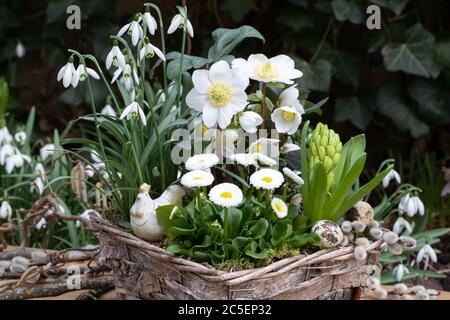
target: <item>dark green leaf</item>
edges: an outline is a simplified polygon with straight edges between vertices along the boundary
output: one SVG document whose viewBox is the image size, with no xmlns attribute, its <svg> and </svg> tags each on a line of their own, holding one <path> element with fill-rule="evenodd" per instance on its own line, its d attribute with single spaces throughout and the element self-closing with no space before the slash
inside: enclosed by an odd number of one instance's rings
<svg viewBox="0 0 450 320">
<path fill-rule="evenodd" d="M 303 76 L 298 80 L 300 86 L 305 89 L 319 91 L 324 92 L 328 92 L 330 87 L 332 66 L 329 61 L 323 60 L 317 60 L 311 64 L 303 60 L 300 60 L 297 68 L 303 72 Z"/>
<path fill-rule="evenodd" d="M 334 0 L 331 4 L 333 11 L 335 16 L 338 21 L 349 21 L 355 24 L 362 24 L 364 19 L 363 12 L 363 2 L 359 0 Z"/>
<path fill-rule="evenodd" d="M 397 16 L 401 14 L 404 9 L 407 5 L 409 1 L 410 0 L 370 0 L 371 2 L 380 6 L 383 7 L 387 8 L 393 11 Z"/>
<path fill-rule="evenodd" d="M 335 108 L 335 121 L 344 121 L 348 120 L 358 128 L 362 130 L 366 129 L 371 120 L 373 115 L 373 111 L 367 106 L 361 105 L 359 99 L 356 97 L 349 98 L 337 98 Z"/>
</svg>

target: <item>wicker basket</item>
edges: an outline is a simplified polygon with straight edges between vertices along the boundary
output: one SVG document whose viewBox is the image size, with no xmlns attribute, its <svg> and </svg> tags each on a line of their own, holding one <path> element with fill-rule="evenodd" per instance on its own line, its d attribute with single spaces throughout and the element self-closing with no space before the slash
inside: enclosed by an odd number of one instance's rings
<svg viewBox="0 0 450 320">
<path fill-rule="evenodd" d="M 353 247 L 322 250 L 313 254 L 290 257 L 260 268 L 233 272 L 220 271 L 192 261 L 181 258 L 119 229 L 104 219 L 93 216 L 93 223 L 98 231 L 102 248 L 101 255 L 106 258 L 113 270 L 116 277 L 116 291 L 119 299 L 150 299 L 163 300 L 170 299 L 191 300 L 216 299 L 223 300 L 248 299 L 254 300 L 299 299 L 348 300 L 354 298 L 356 288 L 365 287 L 369 278 L 369 265 L 378 265 L 378 258 L 380 241 L 370 243 L 367 261 L 361 262 L 354 258 Z"/>
</svg>

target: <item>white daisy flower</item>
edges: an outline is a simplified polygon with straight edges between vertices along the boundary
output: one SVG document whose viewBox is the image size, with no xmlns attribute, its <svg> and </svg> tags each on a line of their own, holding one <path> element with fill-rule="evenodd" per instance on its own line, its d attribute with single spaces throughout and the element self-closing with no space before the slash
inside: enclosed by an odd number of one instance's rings
<svg viewBox="0 0 450 320">
<path fill-rule="evenodd" d="M 409 271 L 407 267 L 400 263 L 393 269 L 393 274 L 397 282 L 400 282 L 405 274 L 409 274 Z"/>
<path fill-rule="evenodd" d="M 280 147 L 280 153 L 284 154 L 295 151 L 300 150 L 300 147 L 297 145 L 293 143 L 285 143 L 284 145 Z"/>
<path fill-rule="evenodd" d="M 245 111 L 240 115 L 239 120 L 240 125 L 242 129 L 249 133 L 253 133 L 257 132 L 257 127 L 261 125 L 263 121 L 262 117 L 258 114 L 256 112 L 250 111 Z"/>
<path fill-rule="evenodd" d="M 22 145 L 24 144 L 27 138 L 27 136 L 25 132 L 23 131 L 19 132 L 17 132 L 14 137 L 17 142 Z"/>
<path fill-rule="evenodd" d="M 209 199 L 215 204 L 226 208 L 231 207 L 235 207 L 239 205 L 243 200 L 243 194 L 240 188 L 234 184 L 228 183 L 223 183 L 215 186 L 210 190 L 209 195 Z"/>
<path fill-rule="evenodd" d="M 269 157 L 262 153 L 254 153 L 255 157 L 256 156 L 257 161 L 264 165 L 272 167 L 277 165 L 278 163 L 277 161 Z"/>
<path fill-rule="evenodd" d="M 9 220 L 12 216 L 12 208 L 10 204 L 6 201 L 2 201 L 2 203 L 0 207 L 0 217 L 1 219 L 5 219 Z"/>
<path fill-rule="evenodd" d="M 282 91 L 282 93 L 280 94 L 278 102 L 279 106 L 287 106 L 295 108 L 300 114 L 304 114 L 305 112 L 303 105 L 302 105 L 298 99 L 299 97 L 299 90 L 295 87 L 297 86 L 296 84 Z"/>
<path fill-rule="evenodd" d="M 393 169 L 383 178 L 382 183 L 383 187 L 386 188 L 387 188 L 391 180 L 394 179 L 400 184 L 401 182 L 401 178 L 399 174 L 396 170 Z"/>
<path fill-rule="evenodd" d="M 4 144 L 0 149 L 0 165 L 4 165 L 8 157 L 15 154 L 16 152 L 16 150 L 12 145 L 8 144 Z"/>
<path fill-rule="evenodd" d="M 192 188 L 208 186 L 212 184 L 214 180 L 214 176 L 209 172 L 201 170 L 193 170 L 195 171 L 190 171 L 183 175 L 181 179 L 181 184 L 189 188 Z"/>
<path fill-rule="evenodd" d="M 20 153 L 16 153 L 16 154 L 9 156 L 6 160 L 5 169 L 8 174 L 10 174 L 14 169 L 15 168 L 21 168 L 26 163 L 24 162 L 30 163 L 32 159 L 28 156 Z"/>
<path fill-rule="evenodd" d="M 5 143 L 7 144 L 11 142 L 13 138 L 12 139 L 12 135 L 9 132 L 8 128 L 6 126 L 2 128 L 0 128 L 0 145 L 4 144 Z"/>
<path fill-rule="evenodd" d="M 207 170 L 212 167 L 218 164 L 219 163 L 219 159 L 217 155 L 212 153 L 208 153 L 210 154 L 201 154 L 195 155 L 187 159 L 186 164 L 185 162 L 186 169 L 190 171 L 197 170 Z"/>
<path fill-rule="evenodd" d="M 143 16 L 148 29 L 150 34 L 153 35 L 154 35 L 158 27 L 156 20 L 151 14 L 149 11 L 145 12 Z"/>
<path fill-rule="evenodd" d="M 40 150 L 40 156 L 43 161 L 44 161 L 55 152 L 55 145 L 53 144 L 45 144 Z"/>
<path fill-rule="evenodd" d="M 399 235 L 399 234 L 403 232 L 404 228 L 409 234 L 412 233 L 412 228 L 409 222 L 403 218 L 401 217 L 399 217 L 394 224 L 393 228 L 393 232 L 394 232 Z"/>
<path fill-rule="evenodd" d="M 271 206 L 278 218 L 282 219 L 286 217 L 288 213 L 288 208 L 285 202 L 282 200 L 278 198 L 274 197 L 271 201 Z"/>
<path fill-rule="evenodd" d="M 58 73 L 57 77 L 57 81 L 59 81 L 63 80 L 63 85 L 66 89 L 67 88 L 71 85 L 75 88 L 78 84 L 80 78 L 79 74 L 75 68 L 73 62 L 73 58 L 70 58 L 68 63 L 61 68 Z"/>
<path fill-rule="evenodd" d="M 87 79 L 90 76 L 95 79 L 99 81 L 100 77 L 96 71 L 88 67 L 86 67 L 82 64 L 80 64 L 77 69 L 77 73 L 79 74 L 79 81 L 83 81 Z"/>
<path fill-rule="evenodd" d="M 294 134 L 297 131 L 302 119 L 301 115 L 295 108 L 286 106 L 282 106 L 277 108 L 273 111 L 271 115 L 271 119 L 275 124 L 276 130 L 280 133 L 286 133 L 290 135 Z"/>
<path fill-rule="evenodd" d="M 178 28 L 183 28 L 185 19 L 184 13 L 179 13 L 181 14 L 176 14 L 172 19 L 169 27 L 167 33 L 170 34 L 174 33 Z M 190 37 L 193 38 L 194 34 L 193 27 L 189 19 L 186 19 L 186 29 Z"/>
<path fill-rule="evenodd" d="M 405 213 L 410 217 L 416 216 L 417 212 L 420 216 L 424 216 L 425 210 L 424 205 L 420 198 L 416 196 L 410 196 L 410 194 L 406 194 L 406 195 L 402 197 L 400 201 L 398 207 L 400 215 L 401 214 Z"/>
<path fill-rule="evenodd" d="M 257 161 L 257 154 L 239 153 L 238 154 L 234 154 L 230 156 L 230 158 L 233 162 L 234 161 L 240 165 L 242 165 L 245 167 L 251 166 L 252 165 L 256 167 L 258 166 Z"/>
<path fill-rule="evenodd" d="M 130 105 L 125 108 L 120 117 L 122 121 L 125 117 L 128 121 L 129 120 L 135 117 L 139 116 L 140 120 L 145 127 L 147 123 L 147 121 L 146 117 L 142 109 L 137 102 L 132 102 Z"/>
<path fill-rule="evenodd" d="M 146 40 L 146 42 L 144 46 L 142 48 L 140 52 L 140 60 L 142 60 L 145 58 L 149 59 L 153 57 L 156 54 L 162 61 L 166 61 L 166 59 L 162 51 L 158 48 Z"/>
<path fill-rule="evenodd" d="M 437 261 L 437 257 L 436 253 L 432 247 L 428 244 L 427 244 L 423 246 L 419 251 L 416 258 L 417 263 L 420 263 L 424 258 L 425 260 L 425 264 L 427 265 L 430 258 L 432 262 L 436 263 Z"/>
<path fill-rule="evenodd" d="M 100 113 L 103 115 L 114 117 L 116 117 L 117 116 L 115 111 L 112 107 L 112 106 L 108 104 L 104 106 Z"/>
<path fill-rule="evenodd" d="M 123 69 L 125 69 L 126 65 L 126 61 L 125 57 L 120 49 L 117 44 L 112 47 L 112 48 L 108 54 L 106 60 L 106 68 L 109 70 L 114 63 L 114 66 L 119 67 Z"/>
<path fill-rule="evenodd" d="M 304 180 L 299 176 L 300 172 L 295 172 L 290 169 L 286 167 L 284 169 L 283 167 L 283 172 L 287 178 L 291 179 L 293 182 L 299 185 L 303 185 L 304 184 Z"/>
<path fill-rule="evenodd" d="M 268 190 L 273 190 L 279 187 L 283 184 L 284 180 L 283 175 L 279 171 L 271 169 L 264 168 L 257 171 L 250 176 L 250 182 L 254 187 L 258 188 L 262 188 Z"/>
<path fill-rule="evenodd" d="M 247 103 L 247 97 L 245 90 L 249 83 L 248 78 L 244 77 L 238 72 L 231 69 L 227 62 L 222 60 L 213 64 L 209 70 L 195 70 L 192 76 L 194 87 L 186 96 L 186 102 L 189 107 L 197 111 L 202 112 L 204 124 L 209 128 L 217 124 L 223 129 L 227 127 L 231 122 L 233 116 L 244 109 Z"/>
<path fill-rule="evenodd" d="M 140 24 L 139 23 L 141 19 L 139 18 L 138 18 L 127 24 L 120 29 L 117 35 L 118 37 L 122 37 L 122 35 L 126 32 L 131 36 L 132 42 L 133 45 L 136 46 L 141 38 L 142 38 L 144 33 L 142 28 Z"/>
<path fill-rule="evenodd" d="M 262 54 L 251 54 L 247 60 L 240 58 L 233 60 L 232 67 L 234 69 L 240 70 L 248 75 L 252 79 L 263 82 L 280 82 L 288 84 L 292 84 L 294 79 L 301 77 L 303 73 L 295 68 L 295 63 L 291 58 L 285 55 L 279 55 L 270 59 Z"/>
<path fill-rule="evenodd" d="M 279 154 L 279 141 L 281 140 L 275 139 L 261 138 L 250 144 L 249 149 L 249 153 L 261 153 L 270 157 L 274 158 L 278 158 Z"/>
</svg>

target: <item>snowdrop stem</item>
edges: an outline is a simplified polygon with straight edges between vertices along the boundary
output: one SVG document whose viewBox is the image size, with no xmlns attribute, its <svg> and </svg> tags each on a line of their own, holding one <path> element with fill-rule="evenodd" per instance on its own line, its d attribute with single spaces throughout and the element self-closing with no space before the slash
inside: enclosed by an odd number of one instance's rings
<svg viewBox="0 0 450 320">
<path fill-rule="evenodd" d="M 333 25 L 333 18 L 330 18 L 328 23 L 327 28 L 318 46 L 311 59 L 309 63 L 312 64 L 318 56 L 318 55 L 322 49 L 323 45 L 324 45 L 329 33 L 330 32 Z"/>
<path fill-rule="evenodd" d="M 146 3 L 145 6 L 149 6 L 153 8 L 154 8 L 158 15 L 161 39 L 161 50 L 164 55 L 166 54 L 165 44 L 164 27 L 162 16 L 161 12 L 158 6 L 152 3 Z M 163 74 L 164 88 L 166 91 L 167 87 L 167 80 L 166 71 L 167 65 L 166 61 L 163 61 Z"/>
<path fill-rule="evenodd" d="M 228 208 L 226 207 L 224 207 L 224 219 L 223 223 L 224 231 L 224 240 L 227 240 L 228 234 Z"/>
<path fill-rule="evenodd" d="M 23 186 L 31 184 L 30 183 L 30 181 L 22 181 L 24 182 L 20 182 L 8 187 L 4 189 L 5 194 L 7 194 L 7 192 Z M 6 195 L 5 198 L 7 198 Z"/>
<path fill-rule="evenodd" d="M 261 103 L 261 115 L 263 119 L 263 121 L 261 125 L 261 128 L 264 129 L 266 128 L 266 118 L 267 114 L 266 105 L 266 85 L 265 83 L 261 83 L 262 98 Z"/>
<path fill-rule="evenodd" d="M 183 70 L 184 55 L 185 51 L 187 32 L 186 33 L 187 20 L 187 10 L 185 7 L 186 11 L 186 15 L 184 18 L 183 28 L 182 39 L 180 62 L 179 74 L 177 92 L 177 102 L 178 110 L 181 111 L 181 90 L 182 88 Z"/>
</svg>

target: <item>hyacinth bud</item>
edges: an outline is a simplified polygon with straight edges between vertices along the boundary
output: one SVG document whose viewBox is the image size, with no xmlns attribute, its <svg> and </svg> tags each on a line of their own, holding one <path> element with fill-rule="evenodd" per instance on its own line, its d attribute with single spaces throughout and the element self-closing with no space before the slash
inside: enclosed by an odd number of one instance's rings
<svg viewBox="0 0 450 320">
<path fill-rule="evenodd" d="M 334 179 L 334 170 L 340 159 L 342 147 L 342 144 L 340 140 L 339 135 L 320 122 L 312 133 L 309 145 L 309 149 L 308 162 L 310 169 L 313 168 L 316 163 L 322 163 L 327 174 L 328 185 L 329 187 Z"/>
</svg>

